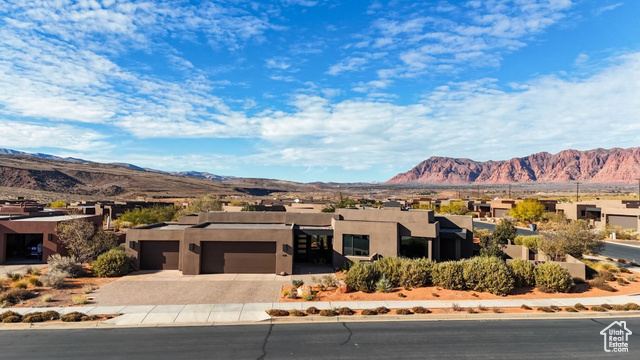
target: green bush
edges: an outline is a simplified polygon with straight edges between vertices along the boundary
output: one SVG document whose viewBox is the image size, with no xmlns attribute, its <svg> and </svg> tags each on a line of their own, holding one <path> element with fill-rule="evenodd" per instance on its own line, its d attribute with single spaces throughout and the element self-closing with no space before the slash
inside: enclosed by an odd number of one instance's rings
<svg viewBox="0 0 640 360">
<path fill-rule="evenodd" d="M 64 322 L 80 322 L 85 315 L 85 314 L 78 312 L 72 312 L 61 316 L 60 319 Z"/>
<path fill-rule="evenodd" d="M 398 309 L 396 309 L 396 314 L 399 315 L 409 315 L 413 314 L 410 309 L 402 308 Z"/>
<path fill-rule="evenodd" d="M 376 284 L 380 277 L 378 268 L 374 263 L 364 262 L 354 262 L 348 271 L 345 278 L 345 283 L 351 288 L 357 291 L 372 292 L 376 290 Z"/>
<path fill-rule="evenodd" d="M 403 264 L 404 263 L 411 260 L 396 257 L 385 257 L 380 259 L 375 262 L 377 268 L 380 275 L 385 277 L 390 283 L 392 287 L 396 287 L 400 285 L 400 281 L 401 275 L 400 271 Z"/>
<path fill-rule="evenodd" d="M 28 290 L 20 289 L 12 289 L 5 292 L 0 295 L 0 303 L 5 302 L 9 304 L 17 304 L 21 302 L 32 298 L 36 296 L 34 292 Z"/>
<path fill-rule="evenodd" d="M 554 262 L 545 262 L 537 267 L 536 274 L 536 286 L 542 290 L 547 290 L 551 292 L 569 292 L 574 285 L 572 278 L 568 270 L 562 267 L 558 264 Z"/>
<path fill-rule="evenodd" d="M 126 211 L 118 220 L 118 222 L 123 222 L 130 223 L 133 227 L 145 224 L 151 224 L 170 221 L 174 218 L 179 209 L 175 205 L 161 206 L 157 205 L 150 208 L 139 208 Z"/>
<path fill-rule="evenodd" d="M 290 310 L 289 313 L 290 316 L 297 317 L 302 317 L 308 315 L 304 312 L 299 310 Z"/>
<path fill-rule="evenodd" d="M 18 316 L 9 316 L 3 319 L 2 320 L 3 323 L 17 323 L 22 321 L 22 317 Z"/>
<path fill-rule="evenodd" d="M 528 248 L 532 250 L 537 250 L 538 246 L 539 236 L 537 235 L 526 236 L 520 235 L 521 236 L 516 236 L 514 240 L 514 244 L 519 245 L 521 245 Z"/>
<path fill-rule="evenodd" d="M 315 307 L 309 307 L 306 311 L 307 314 L 317 314 L 321 311 Z"/>
<path fill-rule="evenodd" d="M 515 286 L 519 287 L 528 286 L 535 286 L 536 282 L 535 276 L 536 274 L 536 269 L 534 264 L 526 260 L 522 259 L 515 259 L 507 264 L 509 268 L 513 273 L 515 282 Z"/>
<path fill-rule="evenodd" d="M 94 275 L 98 277 L 117 277 L 126 275 L 134 269 L 132 259 L 123 251 L 116 248 L 108 251 L 100 255 L 91 265 Z"/>
<path fill-rule="evenodd" d="M 434 266 L 434 270 L 432 274 L 433 278 L 433 284 L 446 289 L 457 290 L 461 290 L 465 288 L 463 261 L 448 261 L 446 262 L 438 263 Z"/>
<path fill-rule="evenodd" d="M 613 292 L 617 291 L 617 290 L 607 283 L 602 277 L 598 276 L 589 282 L 589 286 L 592 287 L 611 292 Z"/>
<path fill-rule="evenodd" d="M 60 319 L 60 315 L 58 312 L 49 310 L 51 311 L 46 311 L 41 314 L 42 317 L 45 321 L 56 320 Z"/>
<path fill-rule="evenodd" d="M 363 311 L 362 309 L 361 315 L 366 315 L 370 316 L 374 315 L 378 315 L 378 312 L 374 309 L 364 309 Z"/>
<path fill-rule="evenodd" d="M 466 288 L 477 291 L 489 292 L 498 295 L 506 295 L 514 289 L 514 278 L 504 261 L 496 257 L 476 257 L 463 262 L 463 275 Z"/>
<path fill-rule="evenodd" d="M 339 315 L 353 315 L 356 313 L 353 310 L 347 307 L 343 307 L 339 309 L 338 312 Z"/>
<path fill-rule="evenodd" d="M 6 311 L 0 314 L 0 320 L 3 320 L 8 317 L 17 317 L 21 318 L 22 316 L 21 314 L 11 311 Z"/>
<path fill-rule="evenodd" d="M 383 275 L 381 279 L 376 283 L 376 288 L 378 292 L 383 292 L 387 293 L 392 291 L 393 287 L 391 283 L 392 282 L 387 279 L 386 275 Z"/>
<path fill-rule="evenodd" d="M 635 303 L 626 303 L 625 306 L 627 310 L 640 310 L 640 305 L 639 305 Z"/>
<path fill-rule="evenodd" d="M 304 281 L 302 280 L 292 280 L 292 284 L 295 288 L 299 288 L 299 287 L 304 285 Z"/>
<path fill-rule="evenodd" d="M 578 303 L 574 305 L 574 308 L 578 310 L 588 310 L 588 308 L 582 304 L 580 303 Z"/>
<path fill-rule="evenodd" d="M 34 313 L 29 313 L 23 316 L 22 321 L 22 322 L 27 323 L 29 323 L 44 322 L 45 320 L 43 317 L 41 312 L 32 312 Z"/>
<path fill-rule="evenodd" d="M 33 286 L 38 287 L 42 286 L 42 282 L 40 280 L 38 276 L 31 276 L 33 277 L 29 277 L 27 281 L 29 281 L 27 282 Z"/>
<path fill-rule="evenodd" d="M 602 308 L 604 307 L 598 306 L 592 306 L 591 309 L 592 311 L 599 312 L 606 312 L 606 309 Z"/>
<path fill-rule="evenodd" d="M 6 273 L 6 277 L 13 281 L 17 281 L 21 279 L 22 277 L 23 276 L 19 273 L 16 273 L 8 271 Z"/>
<path fill-rule="evenodd" d="M 336 311 L 328 309 L 324 310 L 321 310 L 319 313 L 320 316 L 329 317 L 333 317 L 338 315 L 338 313 Z"/>
<path fill-rule="evenodd" d="M 390 312 L 390 310 L 388 308 L 384 307 L 379 307 L 374 310 L 379 314 L 386 314 Z"/>
<path fill-rule="evenodd" d="M 26 271 L 27 274 L 36 276 L 40 275 L 40 269 L 33 267 L 29 266 Z"/>
<path fill-rule="evenodd" d="M 12 288 L 17 289 L 26 289 L 28 285 L 27 281 L 25 280 L 19 280 L 21 281 L 17 281 L 12 284 Z"/>
<path fill-rule="evenodd" d="M 606 270 L 601 270 L 599 271 L 598 272 L 598 276 L 602 278 L 603 280 L 608 281 L 614 281 L 616 280 L 616 276 L 611 272 Z"/>
<path fill-rule="evenodd" d="M 421 306 L 417 306 L 412 308 L 412 311 L 417 314 L 426 314 L 431 312 L 431 311 Z"/>
<path fill-rule="evenodd" d="M 315 297 L 314 293 L 306 292 L 302 294 L 302 299 L 305 301 L 312 301 Z"/>
<path fill-rule="evenodd" d="M 435 265 L 434 261 L 424 258 L 418 259 L 407 259 L 402 262 L 399 272 L 400 274 L 399 285 L 406 288 L 426 287 L 433 284 L 432 275 Z"/>
</svg>

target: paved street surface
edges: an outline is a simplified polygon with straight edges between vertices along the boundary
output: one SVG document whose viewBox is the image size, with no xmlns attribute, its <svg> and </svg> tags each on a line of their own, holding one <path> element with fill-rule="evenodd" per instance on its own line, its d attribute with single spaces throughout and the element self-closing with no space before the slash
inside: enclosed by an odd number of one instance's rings
<svg viewBox="0 0 640 360">
<path fill-rule="evenodd" d="M 636 318 L 612 319 L 471 321 L 326 323 L 229 326 L 62 330 L 30 330 L 1 332 L 0 341 L 3 359 L 46 359 L 50 360 L 99 359 L 340 359 L 534 359 L 627 359 L 638 358 L 640 350 L 640 319 Z M 634 332 L 629 341 L 629 354 L 604 353 L 602 336 L 598 333 L 615 320 L 626 320 L 628 329 Z"/>
<path fill-rule="evenodd" d="M 474 220 L 473 224 L 475 229 L 488 229 L 486 230 L 494 231 L 496 224 L 478 221 L 479 220 Z M 536 235 L 539 233 L 538 232 L 527 230 L 528 229 L 517 228 L 517 235 L 529 236 L 530 235 Z"/>
<path fill-rule="evenodd" d="M 606 257 L 610 257 L 616 259 L 622 258 L 628 261 L 632 261 L 640 264 L 640 247 L 636 244 L 632 244 L 626 245 L 625 243 L 617 242 L 607 241 L 605 246 L 605 250 L 599 255 Z"/>
</svg>

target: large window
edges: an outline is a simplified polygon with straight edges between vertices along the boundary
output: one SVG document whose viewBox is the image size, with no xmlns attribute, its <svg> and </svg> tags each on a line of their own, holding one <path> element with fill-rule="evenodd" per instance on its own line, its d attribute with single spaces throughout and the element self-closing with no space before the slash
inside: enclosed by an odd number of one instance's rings
<svg viewBox="0 0 640 360">
<path fill-rule="evenodd" d="M 370 246 L 369 235 L 353 235 L 343 234 L 343 255 L 348 256 L 369 256 L 370 252 Z"/>
<path fill-rule="evenodd" d="M 421 237 L 403 236 L 401 237 L 400 252 L 401 256 L 409 258 L 428 258 L 428 250 L 429 238 Z"/>
</svg>

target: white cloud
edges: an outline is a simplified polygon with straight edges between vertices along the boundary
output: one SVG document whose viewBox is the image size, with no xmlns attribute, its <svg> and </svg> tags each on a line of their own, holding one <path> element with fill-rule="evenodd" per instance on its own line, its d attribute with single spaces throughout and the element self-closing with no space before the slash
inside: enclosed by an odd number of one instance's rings
<svg viewBox="0 0 640 360">
<path fill-rule="evenodd" d="M 352 71 L 361 70 L 368 60 L 362 57 L 351 57 L 346 59 L 341 62 L 330 67 L 327 73 L 331 75 L 337 75 L 343 72 L 348 71 Z"/>
<path fill-rule="evenodd" d="M 286 70 L 292 67 L 291 66 L 290 59 L 286 57 L 274 57 L 276 58 L 272 58 L 265 60 L 266 66 L 269 69 Z"/>
<path fill-rule="evenodd" d="M 90 151 L 94 150 L 98 147 L 104 149 L 110 146 L 105 140 L 105 137 L 94 131 L 82 128 L 65 125 L 44 125 L 22 121 L 18 122 L 16 121 L 0 120 L 0 145 L 7 148 L 22 149 L 50 147 L 82 151 Z"/>
<path fill-rule="evenodd" d="M 600 7 L 594 10 L 594 14 L 597 16 L 598 16 L 605 12 L 614 10 L 623 5 L 623 3 L 622 2 L 618 2 L 610 5 Z"/>
</svg>

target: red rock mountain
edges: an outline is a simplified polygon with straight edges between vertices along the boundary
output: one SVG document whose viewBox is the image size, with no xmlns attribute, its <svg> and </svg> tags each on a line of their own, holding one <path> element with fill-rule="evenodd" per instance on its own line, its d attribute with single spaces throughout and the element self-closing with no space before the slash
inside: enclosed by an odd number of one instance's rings
<svg viewBox="0 0 640 360">
<path fill-rule="evenodd" d="M 493 161 L 479 162 L 468 159 L 464 159 L 441 157 L 432 157 L 422 162 L 406 173 L 398 174 L 386 183 L 391 184 L 401 184 L 411 182 L 415 182 L 431 184 L 446 183 L 460 184 L 471 183 L 481 183 L 492 184 L 526 182 L 565 182 L 577 180 L 596 183 L 634 183 L 640 176 L 640 147 L 627 149 L 614 148 L 610 149 L 599 149 L 584 151 L 566 150 L 556 154 L 552 154 L 545 152 L 538 153 L 521 158 L 515 158 L 505 161 Z"/>
</svg>

